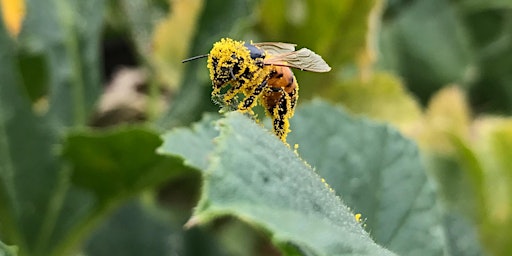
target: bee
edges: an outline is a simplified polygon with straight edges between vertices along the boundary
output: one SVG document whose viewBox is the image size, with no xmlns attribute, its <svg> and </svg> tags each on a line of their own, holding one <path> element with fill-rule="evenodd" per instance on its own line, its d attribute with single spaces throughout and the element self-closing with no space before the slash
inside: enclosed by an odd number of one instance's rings
<svg viewBox="0 0 512 256">
<path fill-rule="evenodd" d="M 263 107 L 267 115 L 272 118 L 273 126 L 273 132 L 285 143 L 289 131 L 289 120 L 294 114 L 295 107 L 297 103 L 299 86 L 291 68 L 315 72 L 327 72 L 331 69 L 321 56 L 306 48 L 295 50 L 295 44 L 275 42 L 255 43 L 248 43 L 228 38 L 224 38 L 214 44 L 209 54 L 194 57 L 181 61 L 185 62 L 208 57 L 207 66 L 209 70 L 213 88 L 212 99 L 222 99 L 221 103 L 225 105 L 237 104 L 238 111 L 252 113 L 252 108 L 259 102 Z M 237 103 L 236 98 L 240 93 L 246 97 Z M 229 85 L 228 90 L 222 90 Z"/>
</svg>

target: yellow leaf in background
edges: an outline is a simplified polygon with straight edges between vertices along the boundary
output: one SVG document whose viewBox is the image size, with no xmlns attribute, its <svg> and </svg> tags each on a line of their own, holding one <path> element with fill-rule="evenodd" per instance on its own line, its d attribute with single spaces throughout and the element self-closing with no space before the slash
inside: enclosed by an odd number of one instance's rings
<svg viewBox="0 0 512 256">
<path fill-rule="evenodd" d="M 417 140 L 422 147 L 440 153 L 452 155 L 456 149 L 452 141 L 453 136 L 466 142 L 469 137 L 470 112 L 466 97 L 459 87 L 455 86 L 446 87 L 435 94 L 432 98 L 428 106 L 417 135 Z"/>
<path fill-rule="evenodd" d="M 378 36 L 380 29 L 381 23 L 381 19 L 384 8 L 384 0 L 376 0 L 374 5 L 371 10 L 368 16 L 368 25 L 366 35 L 366 46 L 362 49 L 357 57 L 357 62 L 359 69 L 360 77 L 363 82 L 367 82 L 371 77 L 373 73 L 373 69 L 374 65 L 377 60 L 378 44 Z"/>
<path fill-rule="evenodd" d="M 25 4 L 24 0 L 1 0 L 0 5 L 1 3 L 2 14 L 4 21 L 5 26 L 6 25 L 7 29 L 11 35 L 11 36 L 15 37 L 19 34 L 25 14 Z"/>
<path fill-rule="evenodd" d="M 477 119 L 472 127 L 473 143 L 473 150 L 475 151 L 479 161 L 483 165 L 485 190 L 484 194 L 486 201 L 485 209 L 486 213 L 486 219 L 482 221 L 481 225 L 484 233 L 484 242 L 498 255 L 506 255 L 501 253 L 506 251 L 510 252 L 510 231 L 512 227 L 512 119 L 509 117 L 490 117 L 488 116 Z"/>
<path fill-rule="evenodd" d="M 512 190 L 510 186 L 512 182 L 512 119 L 503 117 L 484 117 L 477 120 L 473 126 L 474 139 L 473 148 L 478 153 L 479 159 L 484 168 L 488 192 L 488 209 L 492 222 L 501 223 L 508 221 L 512 223 L 512 209 L 510 203 L 512 203 Z"/>
<path fill-rule="evenodd" d="M 153 57 L 157 73 L 164 82 L 172 88 L 176 87 L 181 78 L 184 66 L 180 61 L 186 58 L 191 44 L 192 37 L 195 32 L 196 26 L 203 4 L 203 0 L 170 0 L 171 6 L 171 11 L 167 17 L 156 26 L 153 38 L 153 44 L 154 48 Z"/>
</svg>

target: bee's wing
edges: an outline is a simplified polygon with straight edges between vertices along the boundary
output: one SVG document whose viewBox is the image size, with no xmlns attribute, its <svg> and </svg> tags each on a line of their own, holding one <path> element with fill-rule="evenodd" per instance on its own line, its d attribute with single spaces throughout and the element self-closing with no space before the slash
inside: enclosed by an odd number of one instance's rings
<svg viewBox="0 0 512 256">
<path fill-rule="evenodd" d="M 306 48 L 301 49 L 296 51 L 282 53 L 270 56 L 264 59 L 264 64 L 267 65 L 284 66 L 291 67 L 303 70 L 315 72 L 327 72 L 331 70 L 331 67 L 323 60 L 321 56 Z"/>
<path fill-rule="evenodd" d="M 253 43 L 253 45 L 263 50 L 269 55 L 275 55 L 286 52 L 290 52 L 295 51 L 295 48 L 296 44 L 285 43 L 277 42 L 262 42 L 260 43 Z"/>
</svg>

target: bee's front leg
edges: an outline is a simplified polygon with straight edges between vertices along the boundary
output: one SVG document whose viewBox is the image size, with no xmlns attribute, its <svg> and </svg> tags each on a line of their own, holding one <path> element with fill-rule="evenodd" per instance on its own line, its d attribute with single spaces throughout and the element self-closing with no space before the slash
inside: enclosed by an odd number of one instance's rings
<svg viewBox="0 0 512 256">
<path fill-rule="evenodd" d="M 239 104 L 238 109 L 241 111 L 246 111 L 250 110 L 256 105 L 258 97 L 259 97 L 267 85 L 267 83 L 268 79 L 264 79 L 264 81 L 262 82 L 252 90 L 248 96 L 244 99 L 244 101 Z"/>
<path fill-rule="evenodd" d="M 241 89 L 244 83 L 243 79 L 242 81 L 232 81 L 231 83 L 232 85 L 224 95 L 223 98 L 223 100 L 226 105 L 230 105 L 233 104 L 233 100 L 236 96 L 237 94 L 241 92 Z"/>
</svg>

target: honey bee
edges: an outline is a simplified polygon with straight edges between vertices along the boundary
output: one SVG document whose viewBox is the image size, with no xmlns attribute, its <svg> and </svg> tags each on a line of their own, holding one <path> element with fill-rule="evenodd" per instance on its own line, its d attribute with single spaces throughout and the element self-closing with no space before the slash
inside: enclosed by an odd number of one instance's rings
<svg viewBox="0 0 512 256">
<path fill-rule="evenodd" d="M 294 114 L 295 107 L 297 103 L 299 86 L 291 68 L 315 72 L 327 72 L 331 69 L 321 56 L 306 48 L 295 50 L 295 44 L 275 42 L 255 43 L 248 43 L 228 38 L 224 38 L 214 44 L 209 54 L 202 55 L 183 60 L 185 62 L 207 57 L 207 67 L 210 72 L 210 77 L 213 87 L 212 98 L 221 98 L 224 105 L 230 105 L 237 104 L 237 110 L 244 112 L 252 112 L 252 108 L 259 102 L 265 110 L 266 114 L 272 118 L 274 133 L 285 143 L 289 131 L 289 120 Z M 236 104 L 236 96 L 242 94 L 246 97 Z M 229 84 L 231 85 L 224 93 L 220 92 Z"/>
</svg>

